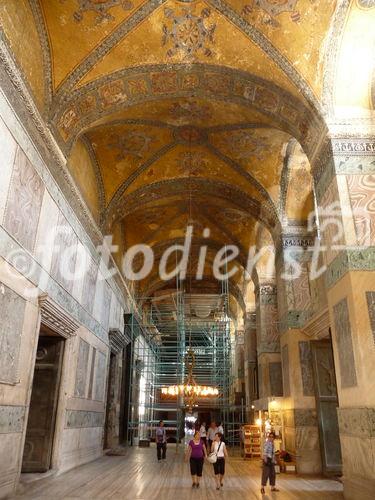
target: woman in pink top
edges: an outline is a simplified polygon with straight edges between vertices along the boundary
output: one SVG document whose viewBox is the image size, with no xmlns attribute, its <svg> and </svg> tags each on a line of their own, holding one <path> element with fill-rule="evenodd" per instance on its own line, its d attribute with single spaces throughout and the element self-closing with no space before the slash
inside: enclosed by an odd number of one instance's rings
<svg viewBox="0 0 375 500">
<path fill-rule="evenodd" d="M 207 453 L 206 448 L 202 439 L 201 440 L 200 432 L 196 431 L 193 439 L 189 443 L 186 454 L 186 460 L 190 459 L 190 469 L 193 483 L 192 484 L 192 488 L 199 488 L 200 478 L 202 477 L 204 458 L 207 458 Z"/>
</svg>

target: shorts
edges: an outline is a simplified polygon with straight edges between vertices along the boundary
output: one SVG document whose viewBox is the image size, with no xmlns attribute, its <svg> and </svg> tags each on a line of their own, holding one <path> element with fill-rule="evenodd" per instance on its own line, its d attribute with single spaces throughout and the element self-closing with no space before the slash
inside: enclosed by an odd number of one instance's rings
<svg viewBox="0 0 375 500">
<path fill-rule="evenodd" d="M 220 475 L 224 476 L 225 474 L 225 458 L 219 457 L 221 458 L 217 458 L 217 462 L 213 464 L 214 470 L 215 475 Z"/>
<path fill-rule="evenodd" d="M 204 462 L 203 458 L 190 458 L 190 467 L 191 475 L 194 476 L 202 477 L 203 468 L 203 464 Z"/>
</svg>

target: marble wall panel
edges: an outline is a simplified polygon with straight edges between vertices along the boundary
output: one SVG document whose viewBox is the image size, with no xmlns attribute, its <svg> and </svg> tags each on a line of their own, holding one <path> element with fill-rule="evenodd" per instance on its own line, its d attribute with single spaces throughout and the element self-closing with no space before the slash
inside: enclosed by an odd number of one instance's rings
<svg viewBox="0 0 375 500">
<path fill-rule="evenodd" d="M 0 334 L 0 382 L 13 383 L 17 383 L 19 378 L 18 370 L 19 368 L 19 359 L 21 339 L 24 320 L 26 301 L 7 286 L 3 285 L 3 287 L 0 291 L 0 315 L 1 321 Z"/>
<path fill-rule="evenodd" d="M 282 369 L 281 362 L 269 362 L 269 370 L 270 388 L 272 396 L 283 396 L 283 388 Z"/>
<path fill-rule="evenodd" d="M 76 253 L 78 240 L 70 225 L 60 211 L 57 226 L 55 232 L 56 233 L 54 243 L 55 247 L 52 259 L 51 274 L 70 294 L 72 292 L 75 276 Z"/>
<path fill-rule="evenodd" d="M 79 339 L 79 350 L 78 355 L 76 375 L 75 388 L 75 396 L 77 397 L 86 398 L 86 390 L 88 371 L 88 365 L 90 348 L 89 344 L 82 339 Z"/>
<path fill-rule="evenodd" d="M 283 385 L 283 392 L 285 397 L 289 397 L 290 395 L 290 384 L 289 363 L 289 354 L 288 345 L 284 345 L 282 349 L 282 363 Z"/>
<path fill-rule="evenodd" d="M 346 177 L 355 226 L 358 245 L 373 246 L 375 245 L 375 175 L 347 175 Z"/>
<path fill-rule="evenodd" d="M 357 385 L 357 380 L 354 356 L 352 338 L 351 327 L 347 300 L 344 299 L 334 306 L 334 316 L 337 346 L 339 357 L 341 384 L 342 388 L 352 387 Z"/>
<path fill-rule="evenodd" d="M 4 218 L 4 226 L 22 246 L 31 252 L 33 252 L 44 191 L 44 186 L 40 178 L 21 148 L 17 147 L 11 182 L 9 189 Z"/>
<path fill-rule="evenodd" d="M 371 328 L 372 333 L 374 342 L 375 344 L 375 291 L 367 291 L 366 294 L 367 302 Z"/>
<path fill-rule="evenodd" d="M 97 359 L 95 373 L 95 383 L 94 394 L 93 399 L 99 401 L 104 401 L 105 389 L 105 385 L 107 377 L 107 370 L 106 359 L 107 359 L 105 354 L 97 350 Z"/>
<path fill-rule="evenodd" d="M 300 364 L 303 388 L 303 396 L 314 396 L 315 392 L 314 391 L 313 366 L 312 365 L 312 354 L 311 350 L 310 343 L 305 341 L 301 341 L 298 343 L 299 347 Z"/>
<path fill-rule="evenodd" d="M 10 182 L 17 148 L 17 144 L 2 120 L 0 118 L 0 149 L 1 165 L 0 170 L 1 174 L 0 191 L 0 224 L 2 223 Z"/>
<path fill-rule="evenodd" d="M 107 283 L 104 283 L 103 299 L 102 306 L 102 311 L 101 322 L 103 326 L 103 327 L 106 331 L 108 328 L 109 322 L 109 318 L 111 303 L 111 290 Z"/>
<path fill-rule="evenodd" d="M 91 259 L 90 259 L 84 279 L 83 285 L 82 300 L 82 305 L 92 314 L 95 297 L 95 290 L 98 271 L 98 268 L 95 262 Z"/>
</svg>

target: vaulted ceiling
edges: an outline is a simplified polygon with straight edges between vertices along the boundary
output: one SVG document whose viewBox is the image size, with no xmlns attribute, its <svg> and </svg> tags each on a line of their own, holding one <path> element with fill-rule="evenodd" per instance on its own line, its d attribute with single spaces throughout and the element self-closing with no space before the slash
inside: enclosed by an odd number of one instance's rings
<svg viewBox="0 0 375 500">
<path fill-rule="evenodd" d="M 324 94 L 324 57 L 333 42 L 330 31 L 334 22 L 343 22 L 351 2 L 337 0 L 0 0 L 0 16 L 6 40 L 40 109 L 67 159 L 71 173 L 98 223 L 106 231 L 113 231 L 123 250 L 136 243 L 149 243 L 159 250 L 167 244 L 183 239 L 187 222 L 193 221 L 198 240 L 205 227 L 210 228 L 209 246 L 211 252 L 224 244 L 236 244 L 242 249 L 237 263 L 244 265 L 249 245 L 254 244 L 256 222 L 262 223 L 272 234 L 285 217 L 302 222 L 312 206 L 310 166 L 307 157 L 314 149 L 324 128 L 322 105 Z M 355 10 L 373 10 L 362 0 L 355 0 Z M 143 286 L 144 291 L 159 285 L 153 275 Z M 240 274 L 231 286 L 236 287 L 241 280 Z M 334 12 L 340 2 L 342 13 Z"/>
</svg>

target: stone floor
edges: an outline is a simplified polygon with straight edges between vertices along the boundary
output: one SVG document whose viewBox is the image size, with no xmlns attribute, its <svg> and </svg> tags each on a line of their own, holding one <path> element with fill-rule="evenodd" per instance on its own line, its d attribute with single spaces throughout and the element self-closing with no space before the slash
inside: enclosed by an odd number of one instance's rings
<svg viewBox="0 0 375 500">
<path fill-rule="evenodd" d="M 285 500 L 314 499 L 318 500 L 343 499 L 342 486 L 338 481 L 315 477 L 305 477 L 283 474 L 277 476 L 277 482 L 280 492 L 271 494 L 268 487 L 263 498 L 259 487 L 261 469 L 259 460 L 246 462 L 239 457 L 233 457 L 228 460 L 224 487 L 220 492 L 215 489 L 212 465 L 206 462 L 200 489 L 192 489 L 188 464 L 184 462 L 182 454 L 170 447 L 168 451 L 167 460 L 161 463 L 156 462 L 155 449 L 130 449 L 125 456 L 107 456 L 61 475 L 30 482 L 30 475 L 20 486 L 16 498 L 59 500 L 80 499 L 153 500 L 157 498 L 161 500 L 182 500 L 186 499 L 203 500 L 211 500 L 219 498 L 227 498 L 231 500 L 258 499 L 274 499 Z"/>
</svg>

